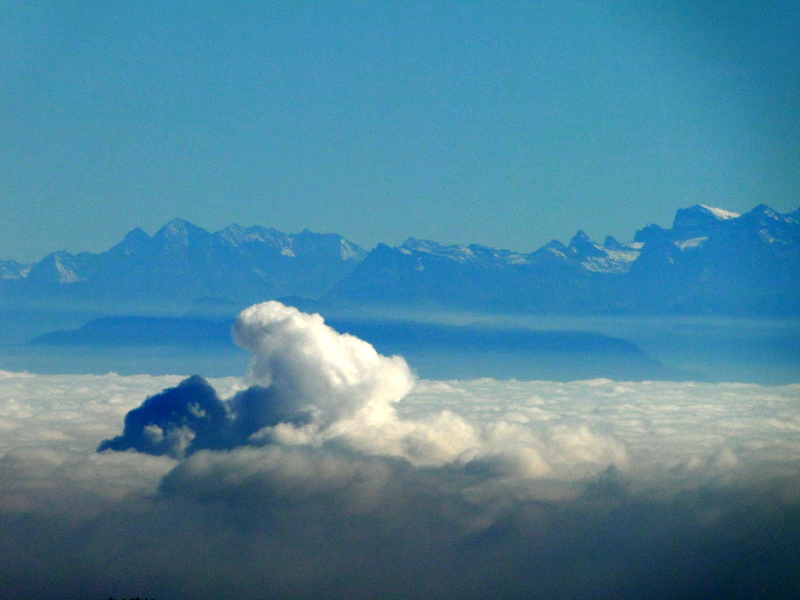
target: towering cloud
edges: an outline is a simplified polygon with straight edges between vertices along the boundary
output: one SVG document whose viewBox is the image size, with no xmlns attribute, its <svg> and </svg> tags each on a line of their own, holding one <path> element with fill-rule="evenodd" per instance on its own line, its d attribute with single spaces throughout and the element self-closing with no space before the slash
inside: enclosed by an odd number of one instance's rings
<svg viewBox="0 0 800 600">
<path fill-rule="evenodd" d="M 527 425 L 502 419 L 477 424 L 449 410 L 429 414 L 423 419 L 398 418 L 397 405 L 414 387 L 415 379 L 402 356 L 380 356 L 370 344 L 349 334 L 340 334 L 325 324 L 322 318 L 273 301 L 252 306 L 239 315 L 234 328 L 235 342 L 252 353 L 246 380 L 253 385 L 223 403 L 205 380 L 196 375 L 149 399 L 126 416 L 124 434 L 101 444 L 98 451 L 132 449 L 156 455 L 185 456 L 202 449 L 232 448 L 243 445 L 296 445 L 347 448 L 365 455 L 399 457 L 417 466 L 480 465 L 517 476 L 536 477 L 551 474 L 556 466 L 562 476 L 577 469 L 581 475 L 609 466 L 624 467 L 628 461 L 623 445 L 610 438 L 593 433 L 586 425 L 564 426 L 543 438 Z"/>
<path fill-rule="evenodd" d="M 386 357 L 379 355 L 369 343 L 348 334 L 340 334 L 326 325 L 320 315 L 302 313 L 296 309 L 274 301 L 251 306 L 239 315 L 234 328 L 236 344 L 252 352 L 248 375 L 250 380 L 271 390 L 273 402 L 288 412 L 307 415 L 320 427 L 328 426 L 337 420 L 356 417 L 376 423 L 392 416 L 394 404 L 410 391 L 415 381 L 404 359 L 398 356 Z"/>
</svg>

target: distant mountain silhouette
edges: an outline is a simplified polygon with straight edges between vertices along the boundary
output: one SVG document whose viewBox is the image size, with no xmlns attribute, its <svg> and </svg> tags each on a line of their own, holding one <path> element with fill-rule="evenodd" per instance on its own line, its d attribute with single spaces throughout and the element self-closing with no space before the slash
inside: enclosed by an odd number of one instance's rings
<svg viewBox="0 0 800 600">
<path fill-rule="evenodd" d="M 570 330 L 511 329 L 489 325 L 455 325 L 394 320 L 334 319 L 325 321 L 339 332 L 352 334 L 373 344 L 378 351 L 386 355 L 403 354 L 422 377 L 436 378 L 515 377 L 550 379 L 590 379 L 604 377 L 624 380 L 667 379 L 685 380 L 689 375 L 665 366 L 628 341 L 594 332 Z M 139 348 L 172 347 L 177 354 L 182 349 L 215 349 L 235 351 L 231 336 L 233 320 L 186 317 L 104 317 L 89 322 L 80 328 L 46 333 L 30 341 L 35 346 L 86 348 Z"/>
<path fill-rule="evenodd" d="M 8 274 L 0 283 L 2 296 L 7 302 L 32 300 L 64 306 L 79 304 L 102 307 L 113 306 L 117 313 L 132 310 L 137 306 L 182 305 L 201 298 L 214 298 L 240 305 L 291 294 L 316 298 L 351 271 L 367 253 L 339 235 L 307 232 L 291 235 L 269 228 L 232 225 L 218 232 L 210 233 L 183 220 L 175 219 L 167 224 L 151 237 L 140 229 L 134 229 L 116 246 L 101 254 L 54 252 L 27 270 L 10 263 L 6 268 Z"/>
<path fill-rule="evenodd" d="M 763 204 L 743 215 L 701 205 L 679 210 L 670 230 L 652 224 L 637 231 L 632 243 L 621 243 L 609 236 L 599 245 L 580 230 L 566 246 L 555 240 L 528 254 L 477 246 L 448 246 L 412 238 L 395 248 L 380 244 L 369 253 L 340 236 L 306 231 L 293 235 L 258 226 L 246 228 L 234 224 L 213 234 L 177 218 L 151 236 L 136 228 L 114 247 L 100 254 L 56 252 L 32 265 L 0 260 L 0 303 L 7 308 L 34 307 L 51 310 L 94 310 L 96 314 L 183 314 L 232 316 L 241 307 L 257 301 L 290 297 L 290 302 L 306 309 L 324 308 L 327 312 L 373 310 L 456 310 L 553 314 L 679 314 L 773 316 L 800 314 L 800 217 L 798 211 L 781 215 Z"/>
<path fill-rule="evenodd" d="M 442 246 L 433 242 L 410 239 L 395 249 L 380 244 L 346 277 L 334 285 L 323 300 L 331 305 L 413 307 L 483 311 L 505 311 L 560 314 L 615 314 L 800 315 L 800 219 L 797 211 L 782 215 L 762 205 L 741 216 L 719 209 L 699 205 L 678 211 L 671 230 L 652 224 L 637 232 L 632 244 L 621 244 L 609 236 L 602 245 L 591 241 L 581 230 L 566 246 L 554 240 L 531 254 L 521 254 L 478 246 Z"/>
</svg>

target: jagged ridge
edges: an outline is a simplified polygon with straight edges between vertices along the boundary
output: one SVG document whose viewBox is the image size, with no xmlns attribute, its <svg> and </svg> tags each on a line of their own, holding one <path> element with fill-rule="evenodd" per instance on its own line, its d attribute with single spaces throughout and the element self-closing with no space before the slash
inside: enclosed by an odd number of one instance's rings
<svg viewBox="0 0 800 600">
<path fill-rule="evenodd" d="M 636 232 L 633 243 L 623 244 L 608 236 L 602 245 L 592 241 L 580 230 L 566 246 L 555 239 L 529 255 L 475 246 L 441 246 L 433 242 L 410 239 L 395 249 L 380 244 L 354 271 L 334 286 L 325 299 L 333 304 L 412 306 L 447 309 L 565 313 L 647 314 L 660 313 L 752 315 L 800 314 L 800 210 L 783 215 L 761 204 L 745 215 L 701 205 L 679 210 L 669 230 L 652 224 Z"/>
<path fill-rule="evenodd" d="M 8 261 L 0 263 L 0 291 L 5 302 L 57 302 L 61 307 L 83 302 L 110 303 L 122 307 L 132 302 L 187 303 L 204 298 L 234 305 L 288 296 L 320 298 L 326 307 L 394 307 L 582 314 L 591 313 L 648 314 L 652 313 L 761 315 L 800 314 L 800 210 L 781 215 L 763 204 L 742 215 L 698 204 L 678 211 L 670 230 L 652 224 L 637 231 L 631 243 L 621 243 L 609 236 L 601 245 L 579 230 L 566 246 L 555 239 L 530 254 L 473 245 L 444 245 L 411 237 L 395 249 L 380 243 L 370 254 L 339 235 L 310 233 L 287 234 L 268 227 L 232 225 L 213 234 L 179 218 L 169 222 L 152 237 L 137 227 L 109 251 L 100 254 L 55 252 L 32 266 Z"/>
</svg>

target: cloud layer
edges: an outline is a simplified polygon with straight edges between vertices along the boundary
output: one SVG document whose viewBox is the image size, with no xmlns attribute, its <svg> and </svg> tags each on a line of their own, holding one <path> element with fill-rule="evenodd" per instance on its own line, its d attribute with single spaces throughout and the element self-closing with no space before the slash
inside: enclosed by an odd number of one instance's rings
<svg viewBox="0 0 800 600">
<path fill-rule="evenodd" d="M 40 376 L 0 373 L 0 522 L 1 594 L 20 598 L 93 597 L 221 598 L 352 597 L 531 598 L 794 597 L 800 588 L 800 396 L 800 387 L 660 382 L 415 381 L 402 358 L 380 356 L 366 342 L 334 332 L 321 319 L 272 302 L 245 310 L 236 326 L 236 340 L 254 354 L 245 380 L 136 376 Z"/>
</svg>

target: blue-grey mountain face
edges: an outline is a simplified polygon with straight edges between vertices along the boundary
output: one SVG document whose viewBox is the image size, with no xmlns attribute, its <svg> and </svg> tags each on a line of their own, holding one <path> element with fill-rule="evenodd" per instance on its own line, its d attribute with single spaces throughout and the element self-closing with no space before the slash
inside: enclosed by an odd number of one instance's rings
<svg viewBox="0 0 800 600">
<path fill-rule="evenodd" d="M 381 244 L 350 274 L 334 286 L 325 299 L 332 304 L 419 306 L 442 309 L 501 310 L 547 313 L 800 315 L 800 219 L 797 211 L 782 215 L 763 205 L 742 216 L 700 205 L 678 211 L 671 230 L 651 225 L 637 232 L 633 243 L 623 245 L 609 236 L 601 246 L 579 231 L 567 247 L 555 240 L 528 255 L 476 246 L 443 246 L 430 242 L 411 239 L 395 249 Z"/>
<path fill-rule="evenodd" d="M 632 264 L 627 289 L 634 297 L 629 306 L 643 311 L 649 302 L 659 312 L 743 314 L 800 314 L 800 219 L 797 212 L 780 214 L 761 204 L 748 213 L 739 216 L 714 209 L 698 206 L 678 211 L 672 229 L 659 231 L 654 225 L 637 233 L 637 241 L 643 244 L 640 258 Z"/>
<path fill-rule="evenodd" d="M 333 303 L 376 304 L 486 310 L 525 310 L 533 297 L 551 309 L 574 310 L 580 307 L 580 299 L 574 292 L 587 284 L 587 273 L 569 256 L 566 248 L 557 242 L 549 244 L 536 252 L 526 255 L 479 246 L 442 246 L 433 242 L 410 239 L 395 249 L 381 244 L 368 255 L 355 271 L 333 287 L 325 299 Z"/>
<path fill-rule="evenodd" d="M 206 297 L 220 298 L 235 303 L 247 303 L 287 295 L 318 297 L 351 271 L 365 257 L 365 251 L 338 235 L 307 232 L 291 235 L 258 226 L 246 228 L 234 225 L 212 234 L 183 220 L 174 219 L 151 237 L 140 229 L 133 230 L 116 246 L 101 254 L 56 252 L 33 265 L 27 275 L 18 267 L 19 277 L 8 276 L 2 282 L 5 299 L 55 301 L 61 304 L 80 303 L 121 303 L 125 306 L 140 302 L 152 304 L 184 302 Z M 10 264 L 6 269 L 13 275 L 15 266 Z"/>
</svg>

